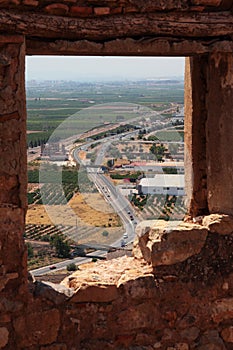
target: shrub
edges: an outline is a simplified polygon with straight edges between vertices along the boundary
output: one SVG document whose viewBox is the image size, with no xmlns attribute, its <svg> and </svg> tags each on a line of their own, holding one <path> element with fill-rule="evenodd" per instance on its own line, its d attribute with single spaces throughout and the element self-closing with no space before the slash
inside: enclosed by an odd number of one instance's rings
<svg viewBox="0 0 233 350">
<path fill-rule="evenodd" d="M 76 271 L 77 269 L 77 265 L 76 267 L 75 263 L 72 263 L 68 264 L 66 268 L 67 268 L 67 271 Z"/>
<path fill-rule="evenodd" d="M 102 235 L 105 237 L 107 237 L 109 234 L 110 233 L 106 230 L 102 232 Z"/>
</svg>

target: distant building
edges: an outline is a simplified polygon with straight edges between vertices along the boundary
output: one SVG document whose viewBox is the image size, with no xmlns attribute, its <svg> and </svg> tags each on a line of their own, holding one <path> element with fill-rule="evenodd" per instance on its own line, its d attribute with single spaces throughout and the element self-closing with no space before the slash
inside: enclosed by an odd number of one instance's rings
<svg viewBox="0 0 233 350">
<path fill-rule="evenodd" d="M 48 159 L 52 161 L 61 161 L 68 160 L 68 155 L 66 151 L 65 146 L 62 144 L 57 143 L 59 142 L 53 142 L 55 143 L 50 143 L 42 144 L 41 147 L 41 158 L 44 159 Z"/>
<path fill-rule="evenodd" d="M 180 124 L 184 124 L 184 107 L 182 107 L 178 109 L 177 112 L 172 115 L 172 123 L 173 125 Z"/>
<path fill-rule="evenodd" d="M 142 178 L 138 184 L 137 186 L 138 192 L 138 194 L 163 194 L 181 196 L 185 195 L 184 180 L 184 175 L 182 174 L 156 174 L 155 177 L 151 178 Z"/>
</svg>

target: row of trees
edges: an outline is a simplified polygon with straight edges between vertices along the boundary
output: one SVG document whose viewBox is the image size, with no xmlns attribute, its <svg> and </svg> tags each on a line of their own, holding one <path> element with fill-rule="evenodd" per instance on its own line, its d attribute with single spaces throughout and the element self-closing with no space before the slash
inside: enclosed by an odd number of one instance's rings
<svg viewBox="0 0 233 350">
<path fill-rule="evenodd" d="M 48 140 L 48 138 L 44 138 L 42 139 L 30 140 L 28 143 L 28 148 L 32 148 L 40 146 L 43 144 L 46 144 Z"/>
<path fill-rule="evenodd" d="M 51 246 L 55 251 L 55 255 L 60 258 L 69 258 L 70 256 L 71 247 L 69 243 L 61 236 L 57 234 L 55 235 L 50 237 L 49 241 Z M 28 254 L 28 258 L 30 259 L 34 257 L 34 250 L 32 244 L 29 242 L 26 243 Z"/>
</svg>

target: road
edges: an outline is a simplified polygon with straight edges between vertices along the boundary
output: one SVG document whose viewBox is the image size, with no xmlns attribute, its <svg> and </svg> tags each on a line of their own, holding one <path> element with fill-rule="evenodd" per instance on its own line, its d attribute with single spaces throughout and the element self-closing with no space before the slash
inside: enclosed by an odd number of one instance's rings
<svg viewBox="0 0 233 350">
<path fill-rule="evenodd" d="M 30 270 L 30 272 L 34 277 L 39 276 L 47 274 L 52 272 L 53 271 L 57 271 L 61 270 L 66 269 L 67 265 L 74 263 L 80 265 L 91 261 L 89 260 L 91 259 L 95 256 L 102 256 L 106 255 L 106 252 L 100 251 L 96 251 L 89 254 L 88 253 L 86 257 L 78 257 L 71 259 L 70 259 L 57 263 L 47 266 L 32 270 Z M 51 269 L 51 266 L 55 266 L 56 267 L 55 269 Z"/>
<path fill-rule="evenodd" d="M 88 174 L 89 178 L 93 181 L 98 190 L 104 197 L 107 202 L 113 207 L 114 211 L 118 214 L 121 219 L 125 229 L 125 233 L 128 235 L 127 239 L 122 237 L 125 241 L 127 243 L 133 240 L 135 235 L 135 225 L 139 220 L 136 215 L 133 208 L 130 203 L 120 192 L 112 183 L 111 181 L 107 179 L 104 175 L 99 173 L 97 168 L 92 168 L 92 172 Z M 103 148 L 100 150 L 99 155 L 96 159 L 95 166 L 101 165 L 102 160 L 104 156 L 104 153 L 110 142 L 109 138 L 107 142 L 103 142 Z M 85 162 L 79 158 L 78 154 L 81 148 L 77 148 L 73 153 L 74 159 L 79 163 L 85 166 Z M 113 141 L 116 139 L 112 137 Z"/>
</svg>

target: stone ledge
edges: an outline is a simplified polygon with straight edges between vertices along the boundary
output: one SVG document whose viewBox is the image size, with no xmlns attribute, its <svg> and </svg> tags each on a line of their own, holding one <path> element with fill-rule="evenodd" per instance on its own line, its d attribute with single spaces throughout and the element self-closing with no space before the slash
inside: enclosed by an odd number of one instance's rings
<svg viewBox="0 0 233 350">
<path fill-rule="evenodd" d="M 150 222 L 146 221 L 139 224 L 136 231 L 138 237 L 135 242 L 133 253 L 134 257 L 139 259 L 143 258 L 147 263 L 151 263 L 153 267 L 161 265 L 171 265 L 185 261 L 188 257 L 199 254 L 205 243 L 208 231 L 205 227 L 191 223 L 177 222 L 168 222 L 161 220 L 153 220 Z"/>
</svg>

